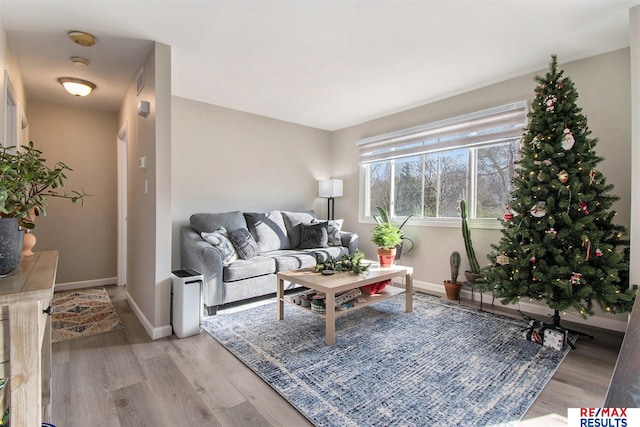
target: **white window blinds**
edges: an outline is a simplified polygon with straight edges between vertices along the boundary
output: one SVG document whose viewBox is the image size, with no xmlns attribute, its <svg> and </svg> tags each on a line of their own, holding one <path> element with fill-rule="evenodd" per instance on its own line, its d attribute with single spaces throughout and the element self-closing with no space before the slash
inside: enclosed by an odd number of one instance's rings
<svg viewBox="0 0 640 427">
<path fill-rule="evenodd" d="M 526 123 L 526 101 L 520 101 L 514 103 L 442 120 L 411 128 L 359 140 L 357 144 L 360 152 L 360 163 L 363 164 L 451 149 L 494 144 L 522 137 Z"/>
</svg>

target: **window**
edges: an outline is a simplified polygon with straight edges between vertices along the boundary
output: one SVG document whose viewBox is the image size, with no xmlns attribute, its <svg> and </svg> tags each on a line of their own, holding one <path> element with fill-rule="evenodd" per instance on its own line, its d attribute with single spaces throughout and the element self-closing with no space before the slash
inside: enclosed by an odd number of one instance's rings
<svg viewBox="0 0 640 427">
<path fill-rule="evenodd" d="M 388 205 L 392 217 L 405 217 L 409 215 L 430 220 L 459 217 L 459 201 L 463 199 L 468 201 L 470 218 L 491 218 L 502 217 L 510 197 L 511 185 L 519 141 L 523 133 L 526 122 L 526 103 L 522 101 L 399 131 L 364 139 L 358 142 L 362 175 L 361 217 L 367 217 L 376 212 L 376 207 Z"/>
</svg>

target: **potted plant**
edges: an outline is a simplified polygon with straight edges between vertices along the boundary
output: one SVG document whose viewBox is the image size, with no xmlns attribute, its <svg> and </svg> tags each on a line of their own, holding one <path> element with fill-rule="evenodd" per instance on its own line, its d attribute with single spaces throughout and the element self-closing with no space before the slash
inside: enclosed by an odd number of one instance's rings
<svg viewBox="0 0 640 427">
<path fill-rule="evenodd" d="M 386 204 L 382 207 L 377 207 L 378 215 L 373 215 L 374 220 L 379 224 L 386 223 L 391 223 L 389 212 Z M 410 242 L 411 246 L 408 251 L 404 252 L 406 255 L 413 249 L 414 243 L 410 238 L 401 233 L 401 242 L 398 246 L 396 252 L 395 260 L 398 261 L 403 253 L 403 248 L 404 242 L 406 240 Z M 411 214 L 404 219 L 404 220 L 398 227 L 401 231 L 403 227 L 412 216 Z"/>
<path fill-rule="evenodd" d="M 396 248 L 402 241 L 402 237 L 400 229 L 397 225 L 389 222 L 384 222 L 375 226 L 372 232 L 372 242 L 378 247 L 377 252 L 379 263 L 381 267 L 388 267 L 392 265 L 395 259 L 396 253 Z"/>
<path fill-rule="evenodd" d="M 470 265 L 470 270 L 465 270 L 465 275 L 468 282 L 473 284 L 477 279 L 481 277 L 480 267 L 476 257 L 471 238 L 469 226 L 467 220 L 466 202 L 462 199 L 460 203 L 462 224 L 462 233 L 466 252 Z"/>
<path fill-rule="evenodd" d="M 461 261 L 461 257 L 459 252 L 453 251 L 450 257 L 450 263 L 451 275 L 450 280 L 445 280 L 444 285 L 447 298 L 451 300 L 458 300 L 462 284 L 457 280 L 459 272 Z"/>
<path fill-rule="evenodd" d="M 20 261 L 20 251 L 16 256 L 15 252 L 16 246 L 22 251 L 22 233 L 31 231 L 35 226 L 35 215 L 46 215 L 46 197 L 58 197 L 68 199 L 74 202 L 83 201 L 85 193 L 76 191 L 62 191 L 66 177 L 65 172 L 73 170 L 68 166 L 61 162 L 56 163 L 52 169 L 46 165 L 41 151 L 34 147 L 33 142 L 18 149 L 14 147 L 0 147 L 0 220 L 3 224 L 0 228 L 5 234 L 0 234 L 0 250 L 7 253 L 0 253 L 0 261 L 10 260 L 4 265 L 0 266 L 0 274 L 6 275 L 18 266 Z"/>
</svg>

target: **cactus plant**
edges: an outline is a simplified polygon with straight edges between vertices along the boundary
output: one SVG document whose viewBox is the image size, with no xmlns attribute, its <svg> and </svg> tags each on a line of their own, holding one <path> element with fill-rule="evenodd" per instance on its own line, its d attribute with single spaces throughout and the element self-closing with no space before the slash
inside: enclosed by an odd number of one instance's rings
<svg viewBox="0 0 640 427">
<path fill-rule="evenodd" d="M 466 252 L 470 265 L 470 271 L 474 274 L 480 274 L 480 267 L 476 257 L 474 249 L 472 244 L 469 226 L 467 220 L 466 202 L 463 200 L 461 200 L 460 205 L 461 210 L 462 226 L 462 233 L 465 245 Z"/>
<path fill-rule="evenodd" d="M 451 253 L 450 259 L 451 277 L 451 281 L 452 283 L 456 283 L 458 278 L 459 270 L 461 262 L 461 257 L 459 252 L 455 251 Z"/>
</svg>

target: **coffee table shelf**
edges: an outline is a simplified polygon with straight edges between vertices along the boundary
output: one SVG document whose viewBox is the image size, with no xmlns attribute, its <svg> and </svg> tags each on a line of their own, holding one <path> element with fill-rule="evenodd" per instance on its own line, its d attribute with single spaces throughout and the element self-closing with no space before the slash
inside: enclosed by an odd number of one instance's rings
<svg viewBox="0 0 640 427">
<path fill-rule="evenodd" d="M 325 336 L 325 344 L 330 345 L 335 345 L 335 318 L 354 309 L 362 308 L 402 293 L 405 293 L 405 312 L 412 313 L 413 295 L 412 277 L 413 267 L 395 266 L 382 268 L 372 265 L 364 275 L 358 275 L 348 272 L 343 272 L 325 276 L 315 272 L 313 268 L 281 272 L 277 274 L 278 281 L 277 286 L 277 320 L 284 320 L 284 306 L 285 302 L 294 306 L 325 318 L 326 331 Z M 364 301 L 349 309 L 339 310 L 335 308 L 336 296 L 349 290 L 403 276 L 405 288 L 388 286 L 378 294 L 360 296 Z M 312 312 L 310 308 L 303 307 L 293 303 L 292 297 L 284 297 L 284 285 L 285 281 L 301 285 L 305 287 L 325 294 L 326 314 Z"/>
<path fill-rule="evenodd" d="M 353 307 L 341 309 L 342 308 L 336 308 L 335 315 L 339 316 L 384 300 L 403 293 L 405 289 L 389 285 L 377 294 L 369 295 L 364 293 L 356 298 Z M 310 307 L 305 307 L 293 302 L 293 298 L 304 293 L 300 293 L 298 294 L 291 294 L 284 297 L 283 301 L 288 303 L 299 309 L 309 312 L 322 317 L 326 317 L 326 314 L 316 313 L 311 311 Z M 363 302 L 358 302 L 357 299 L 363 299 Z"/>
</svg>

